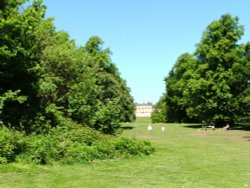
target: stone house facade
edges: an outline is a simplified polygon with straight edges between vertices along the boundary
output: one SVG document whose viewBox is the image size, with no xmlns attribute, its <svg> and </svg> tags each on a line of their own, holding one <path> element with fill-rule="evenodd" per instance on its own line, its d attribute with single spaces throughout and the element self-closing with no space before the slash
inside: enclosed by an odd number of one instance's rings
<svg viewBox="0 0 250 188">
<path fill-rule="evenodd" d="M 151 117 L 151 115 L 153 111 L 153 105 L 151 104 L 136 104 L 136 117 Z"/>
</svg>

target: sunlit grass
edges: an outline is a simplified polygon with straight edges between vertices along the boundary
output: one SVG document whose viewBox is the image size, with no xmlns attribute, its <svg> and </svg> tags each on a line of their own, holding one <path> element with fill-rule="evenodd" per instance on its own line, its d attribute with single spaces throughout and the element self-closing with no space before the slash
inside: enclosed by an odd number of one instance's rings
<svg viewBox="0 0 250 188">
<path fill-rule="evenodd" d="M 137 117 L 135 122 L 138 123 L 151 123 L 151 118 L 149 117 Z"/>
<path fill-rule="evenodd" d="M 220 129 L 204 131 L 200 131 L 199 126 L 192 126 L 185 124 L 153 124 L 153 130 L 150 135 L 147 131 L 147 125 L 151 122 L 143 121 L 139 121 L 129 124 L 124 124 L 124 128 L 123 136 L 151 141 L 156 148 L 156 152 L 150 156 L 137 157 L 124 160 L 95 161 L 87 164 L 78 164 L 66 166 L 57 165 L 49 166 L 38 166 L 19 164 L 12 164 L 0 167 L 0 187 L 22 187 L 80 187 L 101 188 L 120 187 L 160 187 L 165 188 L 172 187 L 209 188 L 216 187 L 227 188 L 250 187 L 250 131 L 245 131 L 235 130 L 223 131 Z M 163 134 L 159 128 L 164 125 L 167 130 Z"/>
</svg>

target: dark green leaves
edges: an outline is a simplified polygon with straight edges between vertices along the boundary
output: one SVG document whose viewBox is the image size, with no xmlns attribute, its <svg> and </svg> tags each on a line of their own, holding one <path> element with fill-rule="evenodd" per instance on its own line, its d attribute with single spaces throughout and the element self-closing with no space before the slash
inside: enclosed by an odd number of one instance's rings
<svg viewBox="0 0 250 188">
<path fill-rule="evenodd" d="M 111 53 L 109 49 L 102 49 L 103 41 L 97 36 L 91 37 L 85 46 L 77 47 L 66 32 L 56 31 L 52 18 L 46 19 L 44 17 L 46 9 L 41 0 L 34 1 L 33 4 L 20 11 L 19 10 L 22 1 L 14 0 L 10 1 L 1 1 L 0 6 L 0 108 L 0 120 L 7 124 L 11 124 L 13 128 L 23 129 L 27 132 L 46 132 L 49 127 L 57 126 L 64 117 L 69 118 L 85 126 L 97 129 L 108 134 L 115 134 L 118 130 L 120 126 L 120 122 L 126 121 L 130 121 L 134 119 L 134 106 L 130 91 L 125 82 L 121 77 L 116 66 L 111 60 Z"/>
</svg>

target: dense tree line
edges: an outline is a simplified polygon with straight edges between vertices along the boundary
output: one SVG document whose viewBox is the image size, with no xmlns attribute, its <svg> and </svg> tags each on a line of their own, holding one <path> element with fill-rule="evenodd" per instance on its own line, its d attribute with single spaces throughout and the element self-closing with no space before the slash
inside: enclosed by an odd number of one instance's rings
<svg viewBox="0 0 250 188">
<path fill-rule="evenodd" d="M 213 22 L 209 25 L 204 32 L 201 40 L 193 54 L 186 53 L 181 55 L 176 62 L 169 74 L 165 79 L 166 85 L 166 93 L 163 100 L 159 100 L 160 105 L 164 106 L 164 110 L 155 110 L 153 116 L 165 116 L 164 121 L 175 122 L 183 122 L 194 121 L 199 122 L 204 121 L 208 123 L 214 123 L 219 125 L 223 125 L 227 122 L 238 122 L 249 121 L 250 111 L 250 43 L 240 44 L 239 42 L 244 32 L 243 26 L 239 24 L 238 17 L 234 17 L 225 13 L 220 19 Z"/>
<path fill-rule="evenodd" d="M 107 48 L 103 48 L 103 41 L 97 36 L 92 37 L 82 46 L 77 46 L 70 38 L 68 33 L 56 30 L 52 18 L 45 18 L 46 9 L 41 0 L 36 0 L 29 6 L 23 6 L 24 0 L 1 0 L 0 5 L 0 164 L 11 162 L 31 162 L 41 164 L 60 162 L 69 164 L 77 162 L 83 162 L 103 159 L 124 158 L 136 155 L 148 155 L 155 150 L 149 142 L 113 136 L 121 131 L 120 123 L 134 120 L 134 103 L 124 79 L 122 79 L 117 68 L 111 59 L 111 51 Z"/>
<path fill-rule="evenodd" d="M 119 130 L 120 122 L 128 122 L 134 120 L 134 106 L 133 99 L 130 94 L 130 90 L 127 86 L 125 80 L 121 78 L 117 68 L 110 58 L 111 54 L 110 50 L 103 48 L 103 41 L 97 36 L 91 37 L 84 46 L 77 46 L 70 38 L 68 33 L 56 30 L 52 18 L 45 18 L 46 9 L 41 0 L 37 0 L 27 7 L 22 6 L 25 0 L 2 0 L 0 3 L 0 91 L 0 121 L 5 125 L 19 130 L 23 130 L 29 133 L 34 132 L 39 133 L 46 132 L 50 127 L 55 127 L 66 118 L 82 125 L 96 129 L 104 133 L 110 134 L 114 134 Z"/>
</svg>

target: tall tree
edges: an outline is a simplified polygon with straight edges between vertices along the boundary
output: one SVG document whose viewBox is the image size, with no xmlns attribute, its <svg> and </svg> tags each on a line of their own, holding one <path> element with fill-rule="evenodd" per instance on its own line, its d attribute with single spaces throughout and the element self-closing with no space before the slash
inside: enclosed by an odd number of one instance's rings
<svg viewBox="0 0 250 188">
<path fill-rule="evenodd" d="M 26 99 L 21 102 L 12 97 L 11 100 L 5 100 L 4 104 L 2 108 L 1 117 L 2 121 L 9 124 L 14 127 L 20 128 L 22 124 L 28 126 L 24 129 L 29 129 L 30 124 L 29 123 L 36 115 L 36 113 L 39 109 L 39 101 L 37 97 L 38 89 L 38 81 L 41 73 L 39 57 L 40 47 L 36 40 L 37 38 L 36 32 L 39 26 L 43 22 L 45 11 L 45 6 L 42 5 L 41 1 L 36 1 L 30 6 L 22 12 L 19 11 L 19 5 L 24 1 L 18 0 L 16 1 L 13 0 L 9 1 L 1 1 L 0 21 L 0 95 L 4 96 L 9 93 L 14 92 L 17 99 L 21 97 Z"/>
<path fill-rule="evenodd" d="M 42 0 L 35 0 L 33 4 L 21 10 L 19 6 L 26 1 L 18 0 L 0 1 L 0 102 L 0 121 L 10 125 L 15 128 L 22 129 L 28 132 L 44 132 L 52 126 L 56 126 L 66 118 L 109 134 L 115 134 L 120 126 L 120 122 L 126 121 L 130 121 L 134 119 L 134 104 L 128 88 L 125 81 L 121 78 L 117 68 L 110 58 L 111 53 L 109 49 L 102 49 L 103 41 L 98 37 L 91 37 L 84 47 L 77 47 L 66 32 L 56 31 L 52 18 L 45 19 L 45 15 L 46 7 L 42 4 Z"/>
<path fill-rule="evenodd" d="M 224 14 L 220 19 L 213 22 L 207 27 L 203 34 L 201 41 L 198 45 L 194 55 L 184 54 L 179 57 L 176 63 L 166 79 L 166 91 L 167 121 L 179 121 L 183 119 L 194 118 L 193 120 L 203 120 L 209 122 L 214 122 L 223 126 L 226 122 L 240 121 L 248 119 L 250 113 L 249 102 L 249 97 L 250 91 L 249 87 L 250 81 L 249 51 L 250 47 L 249 43 L 240 45 L 239 41 L 244 32 L 243 27 L 238 22 L 238 17 L 233 17 L 228 14 Z"/>
<path fill-rule="evenodd" d="M 227 14 L 221 16 L 221 18 L 211 23 L 204 32 L 201 41 L 198 45 L 195 55 L 198 61 L 198 66 L 195 72 L 195 78 L 190 79 L 184 92 L 184 98 L 190 99 L 189 105 L 187 109 L 187 112 L 190 117 L 200 117 L 204 120 L 209 121 L 223 122 L 228 121 L 232 121 L 237 117 L 235 116 L 240 109 L 239 103 L 237 102 L 239 95 L 243 90 L 236 85 L 244 83 L 239 79 L 238 84 L 233 84 L 232 80 L 234 76 L 239 74 L 234 71 L 234 67 L 238 64 L 243 67 L 242 60 L 242 49 L 238 42 L 243 34 L 243 26 L 239 25 L 238 21 L 238 17 L 233 17 Z"/>
<path fill-rule="evenodd" d="M 242 121 L 249 122 L 250 120 L 250 43 L 248 42 L 247 44 L 243 45 L 243 52 L 242 57 L 243 55 L 243 60 L 239 63 L 234 64 L 233 68 L 232 66 L 233 75 L 231 79 L 231 87 L 236 88 L 234 92 L 235 93 L 237 94 L 237 105 L 239 109 L 238 110 L 236 115 L 239 120 Z"/>
<path fill-rule="evenodd" d="M 107 125 L 107 121 L 100 121 L 104 118 L 100 118 L 102 113 L 97 113 L 97 122 L 95 126 L 97 126 L 99 130 L 102 127 L 107 127 L 106 130 L 110 131 L 115 124 L 126 121 L 132 121 L 134 118 L 134 111 L 135 107 L 133 102 L 133 98 L 131 97 L 129 88 L 127 86 L 125 81 L 121 78 L 117 68 L 111 60 L 110 55 L 111 53 L 109 49 L 102 49 L 103 41 L 98 37 L 94 36 L 89 39 L 86 44 L 84 49 L 89 55 L 88 64 L 93 70 L 94 68 L 96 82 L 98 93 L 97 98 L 99 102 L 99 106 L 100 112 L 105 111 L 106 117 L 114 117 L 110 119 L 110 123 L 113 124 L 111 127 Z M 112 123 L 112 119 L 116 122 L 117 123 Z M 115 111 L 110 109 L 116 109 Z M 103 124 L 103 126 L 99 126 Z"/>
</svg>

